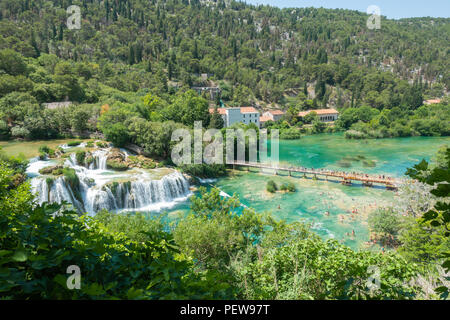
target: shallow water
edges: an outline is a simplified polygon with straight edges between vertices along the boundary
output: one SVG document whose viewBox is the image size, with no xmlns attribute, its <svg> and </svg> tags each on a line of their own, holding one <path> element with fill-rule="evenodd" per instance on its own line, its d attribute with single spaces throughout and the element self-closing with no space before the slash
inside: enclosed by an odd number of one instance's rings
<svg viewBox="0 0 450 320">
<path fill-rule="evenodd" d="M 365 188 L 360 185 L 344 186 L 336 182 L 316 181 L 303 178 L 299 175 L 291 177 L 280 175 L 276 176 L 259 173 L 255 168 L 248 172 L 244 170 L 234 172 L 228 177 L 216 180 L 207 179 L 202 182 L 209 187 L 213 185 L 221 189 L 223 195 L 237 194 L 244 205 L 253 208 L 260 212 L 270 212 L 275 216 L 290 222 L 303 220 L 313 224 L 313 229 L 324 238 L 334 238 L 355 249 L 361 248 L 368 239 L 367 216 L 379 206 L 387 206 L 395 200 L 395 193 L 381 188 Z M 376 174 L 383 174 L 396 177 L 402 177 L 407 169 L 423 159 L 430 160 L 441 145 L 450 145 L 450 138 L 430 137 L 419 137 L 371 140 L 347 140 L 340 134 L 324 134 L 304 137 L 300 140 L 290 141 L 280 141 L 280 162 L 291 165 L 345 171 L 355 171 Z M 160 203 L 156 206 L 148 206 L 149 215 L 158 215 L 162 209 L 167 209 L 169 220 L 177 219 L 189 211 L 189 202 L 185 197 L 170 202 L 170 206 L 165 203 Z M 279 185 L 284 182 L 293 182 L 298 190 L 294 193 L 282 193 L 270 194 L 265 190 L 267 181 L 272 179 Z M 42 165 L 38 163 L 30 164 L 29 171 L 31 177 L 38 175 L 38 170 Z M 103 176 L 96 176 L 97 180 L 101 178 L 111 179 L 107 172 L 102 172 Z M 13 144 L 16 151 L 20 150 L 19 144 Z M 22 150 L 30 147 L 23 145 Z M 350 236 L 353 230 L 356 236 Z M 162 176 L 168 173 L 163 170 Z M 353 214 L 354 209 L 359 212 Z M 162 177 L 152 177 L 157 179 Z"/>
<path fill-rule="evenodd" d="M 360 185 L 344 186 L 335 182 L 317 181 L 302 178 L 300 174 L 296 177 L 265 175 L 253 169 L 249 173 L 243 169 L 232 176 L 219 180 L 213 184 L 228 194 L 237 194 L 244 205 L 251 207 L 260 212 L 265 211 L 271 212 L 274 216 L 290 221 L 304 220 L 313 224 L 313 229 L 324 238 L 334 238 L 355 249 L 360 248 L 369 240 L 367 217 L 376 207 L 387 206 L 395 201 L 395 192 L 388 191 L 383 188 L 367 188 Z M 423 159 L 430 160 L 441 145 L 450 145 L 450 138 L 426 137 L 419 137 L 373 140 L 347 140 L 340 134 L 325 134 L 305 137 L 295 141 L 280 141 L 280 162 L 298 166 L 330 169 L 344 171 L 354 171 L 400 177 L 404 176 L 405 170 Z M 266 184 L 271 178 L 279 185 L 284 182 L 294 182 L 298 192 L 269 194 L 265 190 Z M 367 164 L 376 165 L 368 168 Z M 350 236 L 354 229 L 355 236 Z M 357 213 L 351 214 L 354 209 Z"/>
</svg>

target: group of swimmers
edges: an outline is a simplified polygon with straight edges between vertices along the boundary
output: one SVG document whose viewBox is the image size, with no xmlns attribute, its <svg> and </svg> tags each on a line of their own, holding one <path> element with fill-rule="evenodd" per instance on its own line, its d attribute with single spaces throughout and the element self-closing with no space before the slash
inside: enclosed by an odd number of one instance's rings
<svg viewBox="0 0 450 320">
<path fill-rule="evenodd" d="M 332 170 L 328 169 L 318 168 L 319 169 L 312 168 L 300 167 L 299 169 L 302 171 L 313 173 L 321 173 L 326 175 L 339 176 L 345 178 L 355 178 L 368 179 L 372 177 L 369 174 L 361 173 L 353 171 L 354 172 L 345 172 Z M 395 180 L 391 177 L 390 177 L 383 175 L 377 175 L 379 176 L 374 176 L 371 178 L 377 178 L 381 180 L 386 180 L 391 181 Z M 299 168 L 293 167 L 292 166 L 287 169 L 294 170 Z"/>
</svg>

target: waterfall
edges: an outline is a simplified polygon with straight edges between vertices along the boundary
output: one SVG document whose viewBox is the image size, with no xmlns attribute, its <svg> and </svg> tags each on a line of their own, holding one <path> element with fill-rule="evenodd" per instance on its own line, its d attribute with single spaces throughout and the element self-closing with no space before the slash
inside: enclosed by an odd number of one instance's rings
<svg viewBox="0 0 450 320">
<path fill-rule="evenodd" d="M 102 209 L 113 211 L 131 210 L 142 211 L 153 211 L 172 206 L 177 202 L 185 200 L 190 194 L 189 184 L 185 177 L 177 171 L 172 170 L 167 174 L 157 179 L 151 175 L 159 173 L 158 169 L 154 170 L 135 169 L 127 171 L 118 172 L 107 169 L 106 163 L 109 149 L 101 149 L 87 153 L 83 163 L 78 163 L 75 152 L 71 154 L 65 161 L 64 166 L 74 170 L 79 181 L 74 187 L 74 181 L 69 182 L 65 176 L 40 175 L 37 170 L 56 163 L 49 161 L 43 161 L 35 162 L 29 166 L 27 173 L 32 178 L 31 182 L 32 190 L 36 195 L 36 199 L 39 204 L 46 202 L 53 202 L 60 203 L 64 201 L 71 203 L 81 212 L 95 213 Z M 89 161 L 86 160 L 91 157 Z"/>
<path fill-rule="evenodd" d="M 89 188 L 86 197 L 86 210 L 89 212 L 96 212 L 102 209 L 111 210 L 131 210 L 133 209 L 142 211 L 159 209 L 166 206 L 175 200 L 180 200 L 185 198 L 190 193 L 188 181 L 178 171 L 165 176 L 159 180 L 150 180 L 140 179 L 132 181 L 122 182 L 115 182 L 103 185 L 102 187 Z"/>
<path fill-rule="evenodd" d="M 66 164 L 67 165 L 71 167 L 82 166 L 86 167 L 90 170 L 106 170 L 106 164 L 107 160 L 108 150 L 97 150 L 91 153 L 87 153 L 84 160 L 84 163 L 78 163 L 75 152 L 69 155 L 71 156 L 67 159 Z M 89 158 L 92 157 L 92 160 L 89 164 L 87 159 Z"/>
<path fill-rule="evenodd" d="M 44 177 L 38 177 L 33 179 L 32 180 L 31 186 L 36 198 L 37 202 L 41 204 L 45 202 L 52 203 L 61 203 L 64 201 L 73 204 L 78 210 L 83 211 L 84 206 L 82 202 L 75 197 L 74 191 L 66 181 L 64 177 L 58 177 L 54 179 L 47 179 Z"/>
</svg>

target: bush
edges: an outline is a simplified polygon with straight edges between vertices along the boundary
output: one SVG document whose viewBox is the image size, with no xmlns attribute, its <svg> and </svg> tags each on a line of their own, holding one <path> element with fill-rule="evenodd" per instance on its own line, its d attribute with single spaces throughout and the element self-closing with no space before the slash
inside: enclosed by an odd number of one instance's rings
<svg viewBox="0 0 450 320">
<path fill-rule="evenodd" d="M 290 192 L 296 192 L 296 188 L 294 184 L 291 182 L 289 182 L 287 186 L 287 190 Z"/>
<path fill-rule="evenodd" d="M 74 147 L 79 145 L 83 142 L 79 141 L 70 141 L 72 142 L 68 142 L 67 145 L 68 146 L 70 147 Z"/>
<path fill-rule="evenodd" d="M 86 156 L 86 152 L 84 151 L 78 150 L 80 151 L 77 151 L 75 156 L 76 156 L 77 163 L 80 165 L 84 164 Z"/>
<path fill-rule="evenodd" d="M 66 167 L 62 169 L 62 173 L 64 177 L 66 182 L 68 183 L 72 190 L 76 199 L 81 201 L 81 196 L 79 192 L 79 188 L 80 182 L 75 170 L 74 169 Z"/>
<path fill-rule="evenodd" d="M 281 191 L 294 192 L 296 191 L 296 189 L 295 185 L 291 182 L 287 183 L 283 183 L 280 187 L 280 189 Z"/>
<path fill-rule="evenodd" d="M 104 129 L 104 133 L 107 140 L 111 141 L 116 147 L 123 147 L 129 140 L 129 131 L 127 127 L 123 124 L 121 123 L 116 123 Z"/>
<path fill-rule="evenodd" d="M 271 193 L 275 193 L 278 189 L 278 188 L 276 184 L 273 180 L 269 180 L 266 185 L 266 190 Z"/>
<path fill-rule="evenodd" d="M 193 164 L 195 165 L 184 165 L 180 166 L 180 169 L 184 172 L 190 175 L 195 177 L 206 178 L 215 178 L 219 177 L 224 176 L 227 174 L 225 165 L 217 164 L 201 164 L 197 165 Z"/>
<path fill-rule="evenodd" d="M 106 142 L 100 141 L 98 141 L 94 144 L 99 148 L 104 148 L 108 147 L 108 144 Z"/>
<path fill-rule="evenodd" d="M 295 128 L 289 128 L 287 129 L 281 129 L 280 135 L 279 138 L 283 140 L 294 140 L 299 139 L 301 138 L 301 134 L 299 129 Z"/>
<path fill-rule="evenodd" d="M 367 134 L 364 133 L 359 131 L 353 130 L 349 130 L 345 132 L 344 137 L 348 139 L 364 139 L 368 138 Z"/>
</svg>

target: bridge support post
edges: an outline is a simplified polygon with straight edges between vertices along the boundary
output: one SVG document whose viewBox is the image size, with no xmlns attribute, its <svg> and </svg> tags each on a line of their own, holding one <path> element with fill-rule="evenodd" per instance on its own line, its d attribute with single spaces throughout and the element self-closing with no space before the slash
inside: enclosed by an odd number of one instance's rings
<svg viewBox="0 0 450 320">
<path fill-rule="evenodd" d="M 291 175 L 291 171 L 289 169 L 288 173 L 290 177 Z"/>
</svg>

